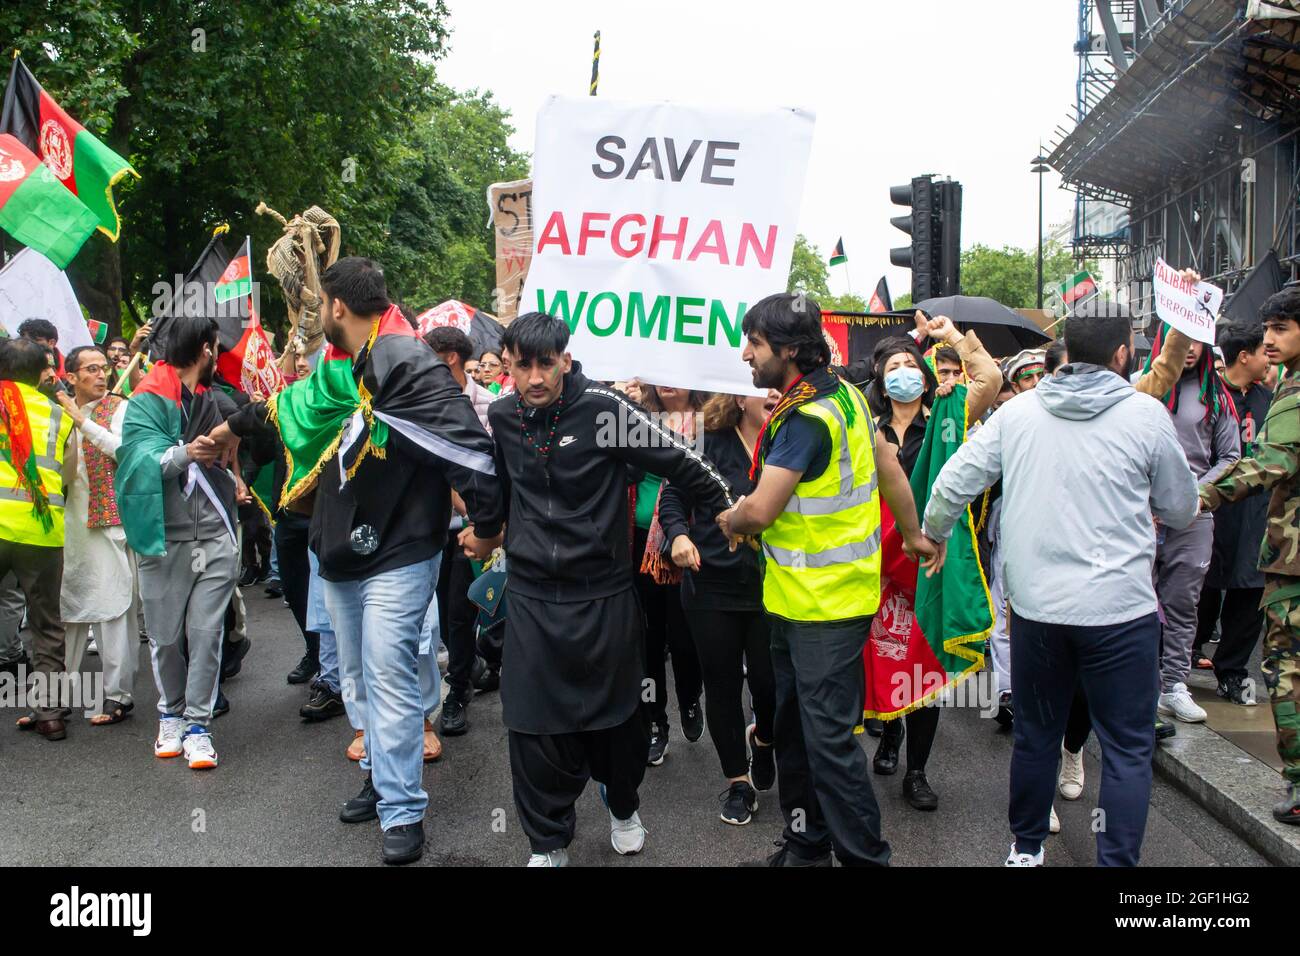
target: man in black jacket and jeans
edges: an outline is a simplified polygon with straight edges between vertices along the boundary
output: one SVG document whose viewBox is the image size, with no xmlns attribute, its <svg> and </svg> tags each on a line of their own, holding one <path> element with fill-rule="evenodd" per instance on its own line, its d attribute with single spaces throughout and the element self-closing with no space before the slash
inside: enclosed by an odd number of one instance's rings
<svg viewBox="0 0 1300 956">
<path fill-rule="evenodd" d="M 679 437 L 653 423 L 643 409 L 618 392 L 587 379 L 566 351 L 570 332 L 564 322 L 541 312 L 516 318 L 501 339 L 518 392 L 494 401 L 489 410 L 498 477 L 504 483 L 507 506 L 508 606 L 501 678 L 502 718 L 509 732 L 509 750 L 516 808 L 532 850 L 528 866 L 564 866 L 575 823 L 574 805 L 591 777 L 600 783 L 611 817 L 611 844 L 620 855 L 640 852 L 646 832 L 639 819 L 637 791 L 645 771 L 648 733 L 640 707 L 645 669 L 641 651 L 641 617 L 633 588 L 626 479 L 628 464 L 667 478 L 718 511 L 729 504 L 731 494 L 723 477 Z M 482 528 L 461 532 L 468 551 L 483 555 Z"/>
</svg>

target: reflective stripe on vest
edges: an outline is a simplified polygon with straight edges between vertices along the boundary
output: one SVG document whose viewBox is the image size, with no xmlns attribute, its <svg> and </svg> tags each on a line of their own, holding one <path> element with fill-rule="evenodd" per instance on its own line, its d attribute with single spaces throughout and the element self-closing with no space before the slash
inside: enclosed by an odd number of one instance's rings
<svg viewBox="0 0 1300 956">
<path fill-rule="evenodd" d="M 831 440 L 831 455 L 823 474 L 799 483 L 782 513 L 761 538 L 765 556 L 764 599 L 768 612 L 795 621 L 831 621 L 867 616 L 877 611 L 880 597 L 881 532 L 878 490 L 869 413 L 864 400 L 854 387 L 844 389 L 855 410 L 851 427 L 834 396 L 800 406 L 796 412 L 821 421 Z"/>
<path fill-rule="evenodd" d="M 32 438 L 32 450 L 39 477 L 48 497 L 53 525 L 49 532 L 45 532 L 32 509 L 32 503 L 20 486 L 15 469 L 7 462 L 0 458 L 0 536 L 12 542 L 60 548 L 64 543 L 64 505 L 62 466 L 64 454 L 73 425 L 71 418 L 38 391 L 26 385 L 17 383 L 25 405 Z"/>
</svg>

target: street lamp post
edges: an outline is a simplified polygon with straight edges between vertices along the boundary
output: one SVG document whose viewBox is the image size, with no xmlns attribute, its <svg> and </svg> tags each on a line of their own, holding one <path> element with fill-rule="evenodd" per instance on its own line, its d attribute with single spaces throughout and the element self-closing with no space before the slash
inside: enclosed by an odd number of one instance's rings
<svg viewBox="0 0 1300 956">
<path fill-rule="evenodd" d="M 1047 165 L 1048 159 L 1040 153 L 1032 162 L 1031 172 L 1036 173 L 1039 179 L 1038 190 L 1038 237 L 1037 260 L 1037 309 L 1042 310 L 1043 304 L 1043 175 L 1050 170 Z"/>
</svg>

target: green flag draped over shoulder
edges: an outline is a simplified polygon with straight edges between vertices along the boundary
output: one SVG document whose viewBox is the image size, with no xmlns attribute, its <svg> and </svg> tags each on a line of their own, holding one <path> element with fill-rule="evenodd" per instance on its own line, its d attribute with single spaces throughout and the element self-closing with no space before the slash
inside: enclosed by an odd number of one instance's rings
<svg viewBox="0 0 1300 956">
<path fill-rule="evenodd" d="M 914 607 L 917 621 L 939 663 L 955 683 L 983 665 L 981 644 L 993 627 L 993 610 L 987 584 L 979 560 L 971 511 L 966 508 L 948 540 L 946 563 L 939 574 L 929 578 L 922 572 L 918 573 Z M 918 514 L 924 514 L 932 487 L 944 465 L 957 451 L 965 439 L 967 428 L 967 387 L 958 384 L 949 395 L 936 398 L 932 406 L 923 443 L 911 475 L 911 486 Z"/>
<path fill-rule="evenodd" d="M 276 424 L 285 450 L 288 476 L 280 505 L 288 504 L 312 488 L 323 466 L 337 451 L 349 419 L 358 412 L 362 413 L 369 428 L 369 438 L 348 471 L 353 472 L 367 453 L 383 458 L 388 436 L 388 425 L 370 416 L 370 396 L 361 394 L 353 377 L 351 357 L 331 345 L 327 347 L 316 369 L 308 376 L 293 383 L 271 398 L 268 404 L 269 418 Z"/>
<path fill-rule="evenodd" d="M 161 457 L 181 441 L 182 431 L 179 378 L 171 367 L 160 361 L 139 384 L 127 407 L 117 459 L 115 482 L 116 502 L 128 542 L 139 555 L 162 555 L 166 552 L 162 466 Z"/>
</svg>

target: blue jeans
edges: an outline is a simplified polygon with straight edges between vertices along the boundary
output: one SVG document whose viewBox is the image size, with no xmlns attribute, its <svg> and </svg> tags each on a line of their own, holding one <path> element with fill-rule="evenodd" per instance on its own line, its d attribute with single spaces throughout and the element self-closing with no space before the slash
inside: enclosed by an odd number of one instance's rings
<svg viewBox="0 0 1300 956">
<path fill-rule="evenodd" d="M 324 598 L 336 633 L 340 665 L 345 687 L 359 670 L 365 689 L 365 704 L 360 713 L 366 734 L 366 754 L 374 788 L 379 796 L 378 809 L 382 829 L 421 822 L 429 799 L 422 787 L 424 707 L 421 690 L 419 651 L 421 627 L 434 592 L 440 556 L 355 581 L 323 582 Z"/>
<path fill-rule="evenodd" d="M 1063 737 L 1077 683 L 1083 687 L 1102 752 L 1102 772 L 1099 799 L 1101 813 L 1097 835 L 1097 863 L 1102 866 L 1137 866 L 1140 854 L 1151 792 L 1160 626 L 1155 613 L 1119 625 L 1073 626 L 1032 622 L 1013 613 L 1011 617 L 1011 667 L 1015 698 L 1014 743 L 1010 771 L 1009 820 L 1019 853 L 1037 853 L 1047 835 Z"/>
</svg>

